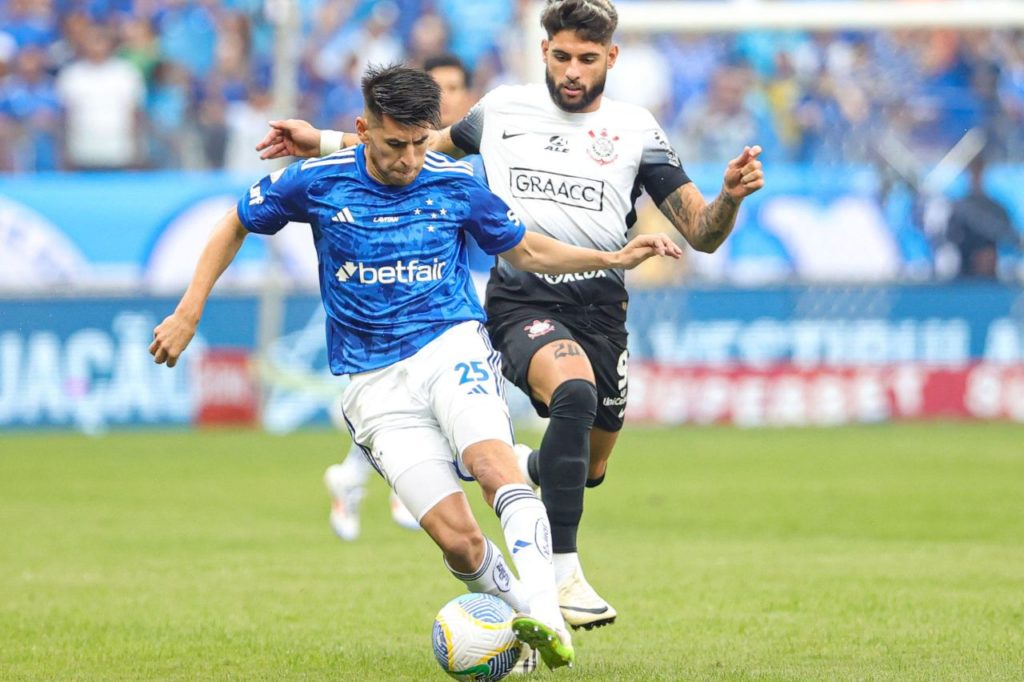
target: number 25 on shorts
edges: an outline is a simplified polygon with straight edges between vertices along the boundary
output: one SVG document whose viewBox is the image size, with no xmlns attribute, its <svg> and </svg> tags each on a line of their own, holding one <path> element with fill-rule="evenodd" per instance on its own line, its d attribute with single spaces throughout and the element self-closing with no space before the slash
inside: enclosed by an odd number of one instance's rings
<svg viewBox="0 0 1024 682">
<path fill-rule="evenodd" d="M 490 379 L 490 374 L 484 362 L 480 361 L 473 361 L 469 363 L 458 363 L 453 370 L 460 374 L 460 386 L 469 383 L 486 381 Z"/>
</svg>

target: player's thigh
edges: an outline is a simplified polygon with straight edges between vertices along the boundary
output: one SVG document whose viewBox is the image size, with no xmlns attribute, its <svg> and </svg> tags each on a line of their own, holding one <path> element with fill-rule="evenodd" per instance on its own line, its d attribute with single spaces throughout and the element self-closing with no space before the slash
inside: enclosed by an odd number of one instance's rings
<svg viewBox="0 0 1024 682">
<path fill-rule="evenodd" d="M 539 349 L 533 356 L 529 366 L 528 380 L 532 396 L 546 405 L 550 405 L 553 393 L 562 384 L 573 379 L 582 379 L 593 383 L 595 379 L 593 368 L 585 350 L 575 339 L 569 338 L 552 341 Z"/>
<path fill-rule="evenodd" d="M 354 375 L 346 389 L 342 399 L 345 420 L 354 441 L 362 447 L 371 463 L 391 486 L 407 470 L 420 462 L 437 461 L 451 466 L 452 452 L 450 443 L 438 424 L 429 405 L 424 401 L 420 391 L 409 379 L 408 366 L 404 361 L 383 369 Z"/>
<path fill-rule="evenodd" d="M 501 374 L 501 356 L 493 347 L 482 325 L 475 322 L 466 322 L 448 330 L 441 339 L 445 342 L 432 350 L 424 370 L 424 383 L 430 387 L 429 399 L 434 415 L 442 431 L 449 439 L 455 453 L 460 456 L 471 445 L 485 441 L 498 441 L 512 445 L 513 432 L 505 395 L 505 384 Z"/>
<path fill-rule="evenodd" d="M 577 340 L 584 350 L 591 365 L 598 396 L 597 412 L 595 416 L 594 427 L 610 433 L 617 433 L 623 426 L 627 404 L 628 390 L 628 363 L 627 336 L 624 328 L 610 327 L 600 331 L 584 330 L 577 333 Z M 605 439 L 610 441 L 607 446 L 609 453 L 615 439 Z"/>
<path fill-rule="evenodd" d="M 572 326 L 552 312 L 539 309 L 526 308 L 488 321 L 487 328 L 496 346 L 502 353 L 505 376 L 530 397 L 540 417 L 548 417 L 547 408 L 554 389 L 561 383 L 572 378 L 582 378 L 593 381 L 593 376 L 586 359 L 575 342 Z"/>
</svg>

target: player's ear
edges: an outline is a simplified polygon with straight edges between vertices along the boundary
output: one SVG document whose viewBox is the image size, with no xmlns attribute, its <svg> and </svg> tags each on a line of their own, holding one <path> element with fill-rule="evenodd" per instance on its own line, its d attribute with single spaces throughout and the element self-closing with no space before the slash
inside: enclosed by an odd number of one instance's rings
<svg viewBox="0 0 1024 682">
<path fill-rule="evenodd" d="M 619 46 L 616 44 L 612 44 L 610 48 L 608 53 L 607 68 L 612 68 L 616 62 L 619 51 Z"/>
<path fill-rule="evenodd" d="M 546 63 L 549 46 L 549 41 L 546 39 L 542 39 L 541 45 L 542 57 L 542 62 Z"/>
<path fill-rule="evenodd" d="M 356 118 L 355 124 L 356 132 L 362 143 L 367 143 L 368 139 L 367 132 L 369 128 L 368 122 L 364 117 L 360 116 Z"/>
</svg>

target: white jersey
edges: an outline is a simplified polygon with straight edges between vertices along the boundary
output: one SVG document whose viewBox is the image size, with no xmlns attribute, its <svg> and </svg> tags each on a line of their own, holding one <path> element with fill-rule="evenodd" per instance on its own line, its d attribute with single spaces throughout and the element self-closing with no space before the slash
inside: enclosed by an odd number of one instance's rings
<svg viewBox="0 0 1024 682">
<path fill-rule="evenodd" d="M 500 86 L 486 95 L 451 131 L 454 144 L 468 153 L 479 152 L 483 159 L 490 189 L 507 203 L 524 222 L 527 228 L 567 243 L 607 251 L 619 250 L 627 242 L 627 232 L 635 220 L 634 204 L 643 187 L 658 202 L 689 180 L 663 131 L 649 110 L 603 97 L 599 110 L 588 113 L 567 113 L 556 106 L 544 85 Z M 521 272 L 499 259 L 498 271 L 492 278 L 488 298 L 574 305 L 621 303 L 627 299 L 622 270 L 611 270 L 571 275 L 541 276 Z"/>
</svg>

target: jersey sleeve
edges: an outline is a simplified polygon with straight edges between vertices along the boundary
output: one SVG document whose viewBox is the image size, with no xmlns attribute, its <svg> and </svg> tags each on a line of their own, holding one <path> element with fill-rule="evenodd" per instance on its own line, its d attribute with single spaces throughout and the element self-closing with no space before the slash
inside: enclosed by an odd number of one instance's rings
<svg viewBox="0 0 1024 682">
<path fill-rule="evenodd" d="M 638 176 L 642 186 L 656 204 L 660 204 L 665 198 L 677 189 L 691 181 L 681 164 L 680 159 L 672 147 L 663 129 L 651 118 L 650 127 L 644 132 L 644 146 Z"/>
<path fill-rule="evenodd" d="M 470 180 L 467 184 L 470 200 L 470 214 L 464 226 L 484 252 L 493 256 L 509 250 L 518 245 L 526 231 L 522 222 L 503 200 L 477 181 Z"/>
<path fill-rule="evenodd" d="M 270 235 L 276 233 L 289 222 L 308 222 L 306 189 L 313 176 L 302 170 L 302 162 L 296 162 L 285 168 L 274 172 L 254 184 L 238 202 L 237 211 L 240 220 L 247 230 L 254 233 Z"/>
<path fill-rule="evenodd" d="M 502 92 L 505 88 L 501 86 L 487 93 L 472 107 L 465 117 L 451 126 L 451 135 L 453 143 L 466 154 L 479 154 L 483 135 L 486 112 L 500 99 L 507 96 Z"/>
</svg>

